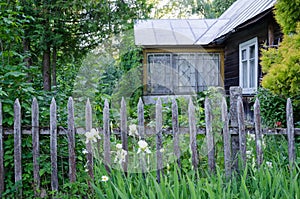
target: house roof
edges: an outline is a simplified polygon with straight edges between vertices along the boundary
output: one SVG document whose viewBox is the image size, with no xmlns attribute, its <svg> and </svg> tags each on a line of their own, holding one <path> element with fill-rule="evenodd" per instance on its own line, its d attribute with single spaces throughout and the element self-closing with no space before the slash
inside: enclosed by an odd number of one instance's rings
<svg viewBox="0 0 300 199">
<path fill-rule="evenodd" d="M 134 26 L 135 42 L 136 45 L 149 46 L 160 46 L 189 45 L 207 45 L 216 39 L 221 37 L 235 30 L 235 28 L 265 11 L 272 8 L 277 0 L 238 0 L 230 6 L 218 19 L 169 19 L 147 20 L 140 20 L 136 22 Z"/>
</svg>

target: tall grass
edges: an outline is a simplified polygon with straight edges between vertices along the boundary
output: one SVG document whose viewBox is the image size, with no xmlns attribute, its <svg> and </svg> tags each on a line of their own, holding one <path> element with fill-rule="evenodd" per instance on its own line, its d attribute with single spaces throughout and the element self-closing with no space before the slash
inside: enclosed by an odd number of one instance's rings
<svg viewBox="0 0 300 199">
<path fill-rule="evenodd" d="M 113 170 L 109 175 L 103 166 L 98 166 L 94 173 L 97 177 L 93 185 L 94 192 L 89 198 L 119 198 L 123 199 L 132 198 L 148 198 L 152 199 L 159 198 L 189 198 L 193 199 L 206 198 L 300 198 L 299 177 L 300 169 L 296 166 L 293 171 L 286 167 L 282 168 L 276 166 L 276 164 L 271 167 L 263 163 L 259 170 L 247 165 L 244 170 L 234 174 L 231 178 L 226 178 L 223 171 L 218 168 L 215 174 L 208 174 L 200 176 L 200 172 L 191 171 L 187 173 L 178 172 L 177 168 L 165 175 L 161 179 L 161 184 L 157 183 L 154 173 L 147 173 L 145 176 L 140 173 L 125 175 L 122 171 Z M 110 177 L 107 182 L 101 181 L 101 175 L 106 175 Z"/>
</svg>

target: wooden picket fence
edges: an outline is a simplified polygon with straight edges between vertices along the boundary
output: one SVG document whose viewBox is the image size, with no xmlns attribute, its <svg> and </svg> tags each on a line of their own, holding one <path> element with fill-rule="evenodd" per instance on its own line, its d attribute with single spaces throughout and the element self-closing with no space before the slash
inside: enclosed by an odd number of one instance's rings
<svg viewBox="0 0 300 199">
<path fill-rule="evenodd" d="M 248 130 L 245 126 L 244 111 L 241 95 L 241 88 L 233 86 L 230 90 L 230 109 L 228 114 L 227 104 L 225 98 L 222 99 L 222 116 L 223 128 L 222 132 L 224 149 L 224 160 L 226 176 L 230 177 L 232 170 L 237 167 L 237 156 L 239 153 L 244 166 L 246 162 L 246 134 L 249 130 L 255 133 L 257 166 L 259 167 L 263 162 L 262 135 L 286 134 L 288 139 L 288 155 L 290 165 L 292 168 L 296 157 L 295 146 L 295 136 L 300 134 L 300 129 L 294 128 L 293 121 L 293 114 L 291 100 L 288 98 L 286 107 L 287 129 L 262 129 L 260 111 L 260 105 L 257 99 L 254 106 L 254 128 Z M 22 134 L 32 134 L 33 149 L 32 150 L 33 158 L 34 190 L 37 195 L 41 185 L 39 173 L 40 169 L 39 155 L 40 155 L 39 134 L 50 134 L 51 176 L 51 189 L 56 192 L 59 188 L 58 180 L 57 157 L 57 139 L 59 134 L 65 134 L 66 132 L 60 130 L 57 126 L 57 109 L 55 99 L 52 99 L 50 107 L 50 129 L 41 129 L 39 126 L 39 108 L 37 100 L 34 98 L 32 104 L 32 125 L 31 130 L 22 130 L 21 125 L 21 107 L 18 98 L 15 102 L 14 107 L 14 129 L 4 131 L 2 124 L 2 105 L 0 102 L 0 197 L 5 189 L 4 182 L 5 175 L 4 171 L 4 159 L 3 136 L 6 134 L 14 134 L 14 174 L 16 183 L 22 181 L 22 152 L 21 148 Z M 178 107 L 175 99 L 172 102 L 172 129 L 169 130 L 163 129 L 162 116 L 162 104 L 160 100 L 157 100 L 156 109 L 156 126 L 154 131 L 149 128 L 145 128 L 144 121 L 144 105 L 141 99 L 138 104 L 138 132 L 142 140 L 147 136 L 156 135 L 157 182 L 163 173 L 163 155 L 161 150 L 163 147 L 163 133 L 173 134 L 174 155 L 177 159 L 178 166 L 180 166 L 181 150 L 179 146 L 179 134 L 190 133 L 190 144 L 192 159 L 192 165 L 194 169 L 198 168 L 199 160 L 196 139 L 197 134 L 202 134 L 206 136 L 208 150 L 208 164 L 210 172 L 214 172 L 216 167 L 215 156 L 215 142 L 212 129 L 212 109 L 208 97 L 205 101 L 205 118 L 206 128 L 202 129 L 196 127 L 195 108 L 191 98 L 188 107 L 188 114 L 189 128 L 180 128 L 178 120 Z M 89 100 L 87 100 L 85 112 L 85 128 L 75 128 L 74 119 L 74 106 L 73 99 L 69 97 L 68 106 L 68 126 L 67 130 L 69 159 L 69 176 L 70 182 L 76 182 L 76 174 L 75 133 L 84 133 L 92 130 L 92 108 Z M 111 160 L 110 138 L 111 133 L 108 101 L 105 101 L 103 112 L 103 127 L 101 131 L 103 139 L 104 163 L 107 169 L 110 170 Z M 128 144 L 127 139 L 128 131 L 125 99 L 122 99 L 120 113 L 120 132 L 123 150 L 128 151 Z M 89 141 L 86 146 L 87 152 L 87 165 L 88 173 L 92 179 L 94 178 L 92 145 Z M 125 161 L 122 165 L 125 172 L 127 172 L 128 158 Z M 22 195 L 21 187 L 18 194 Z"/>
</svg>

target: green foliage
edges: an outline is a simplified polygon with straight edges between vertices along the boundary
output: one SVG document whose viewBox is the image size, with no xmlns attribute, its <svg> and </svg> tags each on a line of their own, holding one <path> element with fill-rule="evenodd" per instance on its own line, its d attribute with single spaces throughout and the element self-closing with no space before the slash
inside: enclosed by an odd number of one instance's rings
<svg viewBox="0 0 300 199">
<path fill-rule="evenodd" d="M 204 17 L 205 18 L 217 18 L 223 14 L 236 0 L 215 0 L 211 1 L 203 0 L 198 0 L 195 2 L 195 6 L 193 8 L 193 12 L 202 14 Z"/>
<path fill-rule="evenodd" d="M 286 123 L 286 99 L 279 95 L 275 94 L 273 94 L 270 90 L 262 88 L 260 88 L 257 93 L 256 98 L 258 98 L 260 102 L 260 107 L 262 122 L 265 126 L 269 127 L 284 127 Z M 278 122 L 282 123 L 278 126 Z"/>
<path fill-rule="evenodd" d="M 81 138 L 77 134 L 76 139 L 76 149 L 75 147 L 76 158 L 77 182 L 73 184 L 69 182 L 68 177 L 68 144 L 66 136 L 61 136 L 58 140 L 58 173 L 59 183 L 64 188 L 59 190 L 65 194 L 62 195 L 74 196 L 83 195 L 88 192 L 87 175 L 84 171 L 85 157 L 81 150 L 84 148 L 83 142 L 81 142 Z M 31 135 L 22 135 L 22 180 L 23 198 L 31 198 L 35 195 L 32 187 L 33 183 L 33 174 L 32 151 L 32 139 Z M 16 193 L 16 185 L 14 182 L 14 171 L 10 168 L 14 168 L 14 139 L 13 135 L 4 136 L 4 144 L 5 190 L 3 194 L 3 198 L 14 198 Z M 49 136 L 40 136 L 40 170 L 41 188 L 40 192 L 47 195 L 51 195 L 51 172 L 50 149 L 50 141 Z"/>
<path fill-rule="evenodd" d="M 299 24 L 296 34 L 290 35 L 285 35 L 283 41 L 280 45 L 278 49 L 274 49 L 262 50 L 261 64 L 263 72 L 266 73 L 262 81 L 262 86 L 268 89 L 275 94 L 285 99 L 290 98 L 292 99 L 295 113 L 299 112 L 300 106 L 300 86 L 300 79 L 297 77 L 300 72 L 300 37 L 300 26 Z M 295 115 L 296 116 L 295 120 L 296 122 L 300 120 L 299 116 Z"/>
<path fill-rule="evenodd" d="M 297 24 L 300 20 L 300 12 L 298 8 L 300 7 L 300 1 L 298 0 L 277 0 L 276 4 L 275 5 L 275 17 L 277 21 L 281 27 L 284 34 L 289 35 L 287 34 L 295 33 L 296 31 Z"/>
</svg>

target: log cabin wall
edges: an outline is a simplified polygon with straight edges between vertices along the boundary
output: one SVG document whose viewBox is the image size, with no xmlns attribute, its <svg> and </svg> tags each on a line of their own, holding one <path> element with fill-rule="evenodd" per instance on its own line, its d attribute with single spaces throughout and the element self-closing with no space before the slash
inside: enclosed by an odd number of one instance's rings
<svg viewBox="0 0 300 199">
<path fill-rule="evenodd" d="M 235 32 L 230 34 L 227 38 L 224 44 L 225 48 L 224 59 L 224 65 L 225 87 L 226 93 L 229 93 L 229 87 L 234 86 L 239 86 L 239 44 L 249 40 L 256 37 L 258 38 L 259 50 L 265 46 L 276 46 L 281 39 L 282 38 L 282 34 L 279 26 L 276 22 L 271 11 L 266 16 L 262 17 L 258 20 L 254 18 L 247 24 L 242 27 L 238 28 Z M 263 76 L 260 65 L 259 63 L 258 76 L 257 82 Z M 274 44 L 269 44 L 269 37 L 274 38 Z M 270 29 L 273 30 L 273 35 L 270 35 Z"/>
<path fill-rule="evenodd" d="M 259 52 L 258 58 L 261 56 L 260 49 L 264 48 L 273 47 L 277 47 L 282 38 L 281 30 L 279 26 L 275 20 L 272 12 L 268 12 L 265 16 L 259 18 L 253 19 L 246 24 L 242 27 L 238 28 L 235 32 L 228 36 L 224 44 L 224 75 L 225 79 L 224 82 L 227 95 L 231 86 L 239 86 L 239 44 L 249 40 L 256 37 L 258 38 Z M 254 95 L 243 95 L 243 102 L 245 114 L 245 119 L 251 123 L 252 123 L 254 117 L 252 107 L 254 103 L 253 99 Z M 263 76 L 259 59 L 258 66 L 258 85 L 260 85 L 260 81 Z"/>
</svg>

